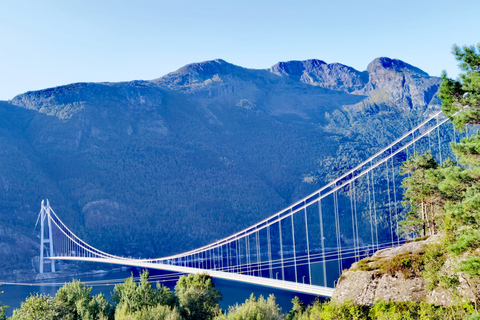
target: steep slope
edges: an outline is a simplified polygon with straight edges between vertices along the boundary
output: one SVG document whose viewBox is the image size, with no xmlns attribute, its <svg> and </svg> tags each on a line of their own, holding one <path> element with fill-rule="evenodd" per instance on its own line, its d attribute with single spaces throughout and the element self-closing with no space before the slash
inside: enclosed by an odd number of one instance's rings
<svg viewBox="0 0 480 320">
<path fill-rule="evenodd" d="M 218 60 L 188 65 L 159 79 L 118 83 L 80 83 L 23 94 L 2 105 L 1 113 L 22 119 L 0 122 L 8 156 L 0 178 L 19 183 L 3 185 L 5 200 L 0 209 L 0 216 L 5 226 L 36 241 L 31 232 L 41 199 L 48 197 L 54 209 L 80 236 L 98 248 L 116 254 L 148 257 L 159 256 L 191 249 L 239 230 L 271 214 L 323 185 L 404 132 L 438 106 L 437 90 L 440 80 L 397 60 L 382 58 L 371 63 L 364 73 L 340 64 L 327 64 L 318 60 L 280 63 L 267 70 L 250 70 Z M 18 246 L 24 256 L 24 267 L 34 253 Z M 8 151 L 15 148 L 19 150 L 16 155 Z M 124 245 L 118 247 L 118 239 L 123 239 Z M 20 165 L 23 158 L 31 165 Z M 10 216 L 15 209 L 19 218 Z"/>
</svg>

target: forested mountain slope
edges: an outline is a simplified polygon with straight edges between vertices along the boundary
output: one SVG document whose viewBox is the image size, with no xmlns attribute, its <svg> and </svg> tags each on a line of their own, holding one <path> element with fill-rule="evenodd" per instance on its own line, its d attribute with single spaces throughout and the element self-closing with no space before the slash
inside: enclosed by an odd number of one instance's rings
<svg viewBox="0 0 480 320">
<path fill-rule="evenodd" d="M 94 246 L 109 253 L 139 257 L 161 256 L 191 249 L 228 235 L 272 214 L 313 191 L 396 138 L 440 107 L 437 92 L 441 80 L 399 60 L 378 57 L 362 72 L 340 64 L 328 64 L 319 60 L 280 62 L 268 70 L 247 69 L 219 60 L 191 64 L 156 80 L 118 83 L 78 83 L 19 95 L 10 101 L 0 103 L 0 245 L 2 277 L 6 278 L 12 269 L 32 269 L 31 258 L 38 254 L 37 233 L 33 231 L 41 199 L 49 198 L 53 208 L 71 229 Z"/>
</svg>

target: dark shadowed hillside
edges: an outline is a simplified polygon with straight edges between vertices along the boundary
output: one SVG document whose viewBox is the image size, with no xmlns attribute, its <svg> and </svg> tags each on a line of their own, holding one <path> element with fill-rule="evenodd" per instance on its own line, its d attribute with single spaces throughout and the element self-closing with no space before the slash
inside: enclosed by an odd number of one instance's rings
<svg viewBox="0 0 480 320">
<path fill-rule="evenodd" d="M 49 198 L 53 208 L 74 232 L 98 248 L 110 253 L 139 257 L 161 256 L 194 248 L 230 234 L 274 213 L 281 208 L 310 193 L 405 132 L 440 106 L 436 93 L 441 80 L 399 60 L 378 57 L 362 72 L 340 64 L 328 64 L 319 60 L 281 62 L 269 69 L 261 70 L 246 69 L 220 60 L 191 64 L 156 80 L 119 83 L 80 83 L 23 94 L 0 104 L 0 243 L 2 278 L 8 277 L 12 269 L 32 269 L 31 259 L 38 254 L 38 240 L 33 230 L 42 198 Z"/>
</svg>

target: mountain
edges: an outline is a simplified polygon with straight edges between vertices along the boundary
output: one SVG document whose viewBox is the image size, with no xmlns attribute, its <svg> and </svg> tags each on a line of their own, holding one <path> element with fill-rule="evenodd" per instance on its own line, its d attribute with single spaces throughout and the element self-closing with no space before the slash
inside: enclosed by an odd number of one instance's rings
<svg viewBox="0 0 480 320">
<path fill-rule="evenodd" d="M 0 262 L 1 278 L 12 277 L 12 269 L 32 269 L 31 259 L 38 254 L 38 231 L 32 232 L 38 213 L 41 199 L 49 198 L 53 209 L 75 233 L 96 247 L 109 253 L 139 257 L 156 257 L 191 249 L 228 235 L 272 214 L 315 190 L 390 142 L 439 108 L 437 92 L 441 80 L 399 60 L 378 57 L 362 72 L 338 63 L 328 64 L 320 60 L 281 62 L 268 69 L 259 70 L 247 69 L 219 60 L 190 64 L 158 79 L 117 83 L 77 83 L 18 95 L 10 101 L 0 102 L 0 162 L 0 252 L 8 258 Z"/>
</svg>

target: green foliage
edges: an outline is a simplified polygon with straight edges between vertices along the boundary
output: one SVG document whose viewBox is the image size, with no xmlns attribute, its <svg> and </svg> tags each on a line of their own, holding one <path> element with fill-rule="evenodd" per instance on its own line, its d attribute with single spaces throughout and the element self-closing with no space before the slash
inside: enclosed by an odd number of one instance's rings
<svg viewBox="0 0 480 320">
<path fill-rule="evenodd" d="M 418 237 L 425 234 L 425 221 L 421 217 L 421 213 L 415 210 L 411 210 L 403 214 L 402 218 L 399 222 L 400 232 L 403 236 L 407 237 L 412 235 Z"/>
<path fill-rule="evenodd" d="M 25 301 L 21 303 L 20 309 L 16 309 L 13 313 L 12 320 L 29 320 L 33 319 L 40 320 L 53 320 L 57 316 L 53 300 L 49 295 L 41 295 L 35 294 L 27 297 Z"/>
<path fill-rule="evenodd" d="M 430 264 L 434 261 L 436 267 L 441 267 L 444 261 L 443 252 L 437 252 L 431 247 L 436 247 L 436 245 L 428 245 L 424 249 L 414 252 L 404 252 L 391 257 L 384 257 L 375 259 L 367 258 L 361 260 L 356 264 L 356 268 L 353 270 L 370 271 L 376 271 L 383 274 L 389 274 L 393 276 L 400 272 L 404 275 L 405 278 L 418 276 L 422 276 L 426 269 L 430 269 Z"/>
<path fill-rule="evenodd" d="M 404 302 L 396 303 L 380 301 L 375 303 L 369 314 L 372 319 L 387 320 L 399 320 L 403 319 L 408 320 L 417 318 L 417 310 L 415 302 Z"/>
<path fill-rule="evenodd" d="M 463 200 L 451 204 L 446 207 L 448 212 L 454 220 L 455 225 L 457 229 L 464 226 L 473 227 L 477 227 L 480 223 L 480 184 L 476 183 L 470 186 L 465 190 Z"/>
<path fill-rule="evenodd" d="M 461 130 L 467 124 L 478 124 L 480 119 L 480 63 L 480 43 L 477 47 L 471 46 L 464 46 L 461 48 L 455 45 L 453 47 L 453 53 L 458 61 L 460 61 L 460 67 L 463 71 L 458 80 L 449 79 L 444 71 L 442 74 L 442 83 L 439 89 L 439 96 L 442 101 L 442 109 L 445 114 L 451 118 L 453 124 Z"/>
<path fill-rule="evenodd" d="M 476 256 L 469 256 L 467 259 L 462 261 L 461 265 L 460 270 L 474 277 L 480 277 L 480 257 Z"/>
<path fill-rule="evenodd" d="M 9 308 L 9 306 L 3 306 L 0 302 L 0 320 L 6 320 L 6 316 L 5 312 L 6 308 Z M 3 293 L 3 291 L 0 291 L 0 293 Z"/>
<path fill-rule="evenodd" d="M 144 270 L 140 276 L 140 283 L 136 283 L 133 278 L 133 275 L 125 280 L 124 283 L 116 285 L 114 288 L 111 299 L 121 311 L 127 314 L 133 313 L 132 314 L 144 309 L 146 310 L 151 307 L 155 307 L 160 304 L 165 306 L 172 307 L 177 303 L 174 295 L 169 288 L 162 286 L 158 283 L 156 289 L 153 289 L 151 284 L 148 280 L 149 278 L 149 274 L 148 270 Z"/>
<path fill-rule="evenodd" d="M 132 276 L 126 279 L 124 283 L 115 285 L 111 298 L 112 302 L 114 302 L 117 307 L 121 306 L 129 312 L 130 312 L 136 309 L 138 304 L 137 298 L 136 291 L 137 286 L 133 278 L 133 273 Z"/>
<path fill-rule="evenodd" d="M 214 319 L 217 320 L 255 320 L 259 319 L 264 320 L 282 320 L 283 316 L 281 313 L 281 308 L 277 305 L 275 297 L 271 294 L 266 300 L 262 295 L 257 299 L 252 293 L 251 296 L 241 305 L 230 306 L 227 314 L 221 314 Z M 289 316 L 294 314 L 298 316 L 300 310 L 297 310 L 292 313 L 293 309 L 286 318 L 291 319 Z M 297 306 L 304 305 L 297 299 Z"/>
<path fill-rule="evenodd" d="M 64 319 L 75 320 L 81 320 L 81 316 L 77 307 L 81 304 L 88 303 L 92 297 L 90 296 L 92 288 L 87 286 L 78 280 L 74 280 L 70 283 L 68 283 L 58 290 L 54 299 L 55 306 L 58 314 L 60 318 Z"/>
<path fill-rule="evenodd" d="M 182 276 L 180 277 L 175 287 L 175 293 L 178 299 L 180 312 L 185 319 L 190 320 L 206 320 L 211 319 L 221 312 L 218 304 L 222 297 L 221 293 L 216 289 L 212 281 L 211 277 L 205 274 L 192 274 L 194 275 Z"/>
<path fill-rule="evenodd" d="M 409 176 L 404 178 L 402 182 L 402 186 L 405 190 L 404 195 L 404 204 L 409 206 L 413 209 L 407 213 L 401 223 L 401 229 L 404 234 L 408 235 L 413 234 L 417 236 L 421 234 L 426 235 L 427 229 L 430 234 L 435 234 L 438 222 L 438 210 L 443 204 L 444 200 L 438 187 L 439 183 L 439 178 L 435 171 L 439 166 L 429 151 L 422 155 L 416 153 L 405 162 L 401 168 L 400 174 L 405 175 L 409 174 Z"/>
<path fill-rule="evenodd" d="M 423 263 L 423 267 L 422 276 L 426 281 L 427 289 L 432 290 L 436 288 L 442 280 L 439 271 L 443 266 L 446 260 L 447 255 L 444 253 L 446 252 L 445 245 L 442 241 L 441 243 L 430 244 L 424 248 Z"/>
<path fill-rule="evenodd" d="M 87 286 L 78 280 L 74 280 L 70 283 L 66 284 L 58 290 L 53 300 L 56 313 L 59 319 L 72 320 L 82 320 L 113 319 L 114 308 L 105 298 L 102 293 L 94 297 L 90 296 L 92 288 Z"/>
<path fill-rule="evenodd" d="M 126 305 L 118 307 L 115 314 L 115 320 L 180 320 L 182 319 L 177 307 L 171 308 L 168 306 L 159 304 L 155 306 L 144 306 L 139 310 L 133 313 L 127 310 Z"/>
<path fill-rule="evenodd" d="M 105 299 L 104 295 L 100 293 L 89 300 L 83 300 L 77 301 L 76 305 L 77 309 L 79 315 L 82 320 L 102 320 L 113 319 L 115 308 Z"/>
<path fill-rule="evenodd" d="M 480 245 L 480 230 L 465 229 L 467 230 L 462 230 L 460 234 L 456 237 L 454 242 L 448 246 L 448 250 L 454 254 L 458 255 L 464 252 L 469 249 L 476 248 Z"/>
<path fill-rule="evenodd" d="M 405 235 L 414 234 L 419 235 L 423 233 L 425 236 L 427 229 L 429 234 L 434 234 L 448 226 L 444 221 L 449 218 L 445 214 L 445 208 L 462 200 L 468 190 L 476 180 L 476 173 L 457 165 L 450 159 L 446 159 L 442 165 L 438 166 L 429 151 L 422 155 L 416 154 L 409 158 L 404 164 L 402 168 L 401 174 L 411 174 L 403 179 L 402 185 L 405 189 L 404 194 L 404 204 L 409 205 L 412 210 L 406 213 L 403 221 L 400 222 L 401 229 Z"/>
<path fill-rule="evenodd" d="M 452 150 L 456 156 L 460 159 L 459 162 L 464 165 L 475 166 L 477 167 L 480 166 L 480 135 L 474 133 L 474 135 L 462 139 L 459 143 L 451 144 Z"/>
<path fill-rule="evenodd" d="M 403 273 L 405 277 L 415 276 L 420 274 L 423 269 L 424 261 L 423 257 L 424 251 L 412 253 L 413 252 L 407 252 L 393 256 L 392 258 L 379 261 L 379 268 L 382 273 L 386 273 L 394 275 L 399 271 Z"/>
<path fill-rule="evenodd" d="M 298 318 L 304 312 L 306 308 L 304 303 L 300 301 L 300 300 L 296 295 L 295 297 L 292 301 L 293 306 L 291 310 L 287 315 L 287 319 L 290 320 L 292 320 Z"/>
<path fill-rule="evenodd" d="M 370 271 L 375 270 L 375 267 L 370 263 L 375 261 L 374 260 L 370 258 L 367 257 L 357 262 L 355 271 L 356 270 L 365 271 Z"/>
<path fill-rule="evenodd" d="M 473 313 L 469 315 L 468 315 L 463 319 L 466 320 L 480 320 L 480 314 L 479 314 L 475 312 L 476 313 Z"/>
<path fill-rule="evenodd" d="M 355 305 L 351 302 L 346 302 L 342 304 L 337 304 L 330 302 L 321 303 L 317 299 L 313 305 L 309 306 L 305 312 L 295 319 L 310 320 L 316 319 L 329 320 L 358 320 L 369 319 L 368 316 L 369 307 L 367 306 Z"/>
<path fill-rule="evenodd" d="M 429 246 L 425 249 L 422 274 L 427 281 L 427 288 L 432 289 L 440 286 L 446 289 L 455 289 L 459 283 L 458 274 L 441 270 L 448 254 L 460 255 L 466 253 L 466 260 L 461 261 L 461 267 L 458 271 L 462 271 L 472 277 L 480 277 L 478 257 L 474 254 L 480 246 L 480 179 L 480 133 L 463 139 L 458 143 L 451 144 L 453 151 L 462 167 L 449 160 L 445 161 L 441 166 L 437 165 L 429 153 L 422 155 L 416 154 L 405 162 L 401 174 L 410 174 L 403 181 L 405 203 L 411 206 L 411 211 L 406 214 L 402 226 L 404 233 L 421 234 L 420 229 L 425 234 L 427 228 L 432 235 L 440 225 L 445 234 L 443 243 Z M 480 44 L 476 46 L 453 47 L 453 53 L 460 64 L 462 72 L 457 80 L 448 79 L 446 72 L 442 74 L 442 84 L 439 89 L 443 111 L 457 128 L 462 130 L 467 124 L 480 124 Z M 409 267 L 409 260 L 400 260 L 401 264 Z M 390 268 L 399 265 L 397 261 L 392 261 Z"/>
<path fill-rule="evenodd" d="M 426 320 L 463 319 L 468 316 L 475 319 L 476 312 L 471 304 L 459 305 L 455 305 L 448 307 L 442 307 L 423 302 L 415 302 L 411 301 L 401 302 L 392 302 L 378 301 L 370 306 L 355 305 L 352 301 L 348 301 L 341 304 L 330 302 L 319 303 L 317 300 L 313 305 L 308 307 L 306 311 L 293 319 L 302 320 L 382 320 Z"/>
</svg>

